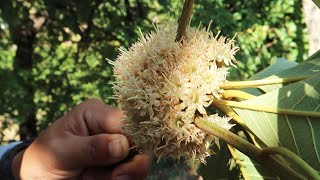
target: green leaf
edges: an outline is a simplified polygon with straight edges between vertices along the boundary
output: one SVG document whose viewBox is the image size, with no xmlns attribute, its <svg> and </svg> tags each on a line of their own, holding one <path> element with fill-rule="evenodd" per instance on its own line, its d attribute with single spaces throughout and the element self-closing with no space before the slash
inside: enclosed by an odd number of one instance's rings
<svg viewBox="0 0 320 180">
<path fill-rule="evenodd" d="M 297 116 L 280 114 L 268 113 L 245 109 L 233 108 L 237 113 L 245 122 L 250 129 L 268 146 L 279 146 L 287 148 L 298 155 L 317 171 L 320 171 L 320 123 L 319 118 L 307 116 Z M 270 108 L 279 108 L 287 110 L 318 112 L 320 113 L 320 78 L 319 80 L 320 73 L 319 72 L 312 77 L 299 82 L 288 85 L 265 94 L 251 100 L 240 102 L 247 106 L 258 106 Z M 298 75 L 306 73 L 306 66 L 300 66 L 303 71 L 291 73 Z M 313 67 L 309 63 L 308 68 L 309 71 L 318 67 L 318 64 Z M 315 63 L 315 61 L 311 61 L 310 62 Z"/>
<path fill-rule="evenodd" d="M 317 58 L 310 61 L 303 63 L 299 64 L 299 65 L 281 72 L 272 76 L 267 77 L 270 78 L 274 78 L 278 77 L 283 78 L 291 78 L 295 77 L 312 76 L 319 72 L 320 72 L 320 58 Z M 259 88 L 266 92 L 269 92 L 277 88 L 279 88 L 283 86 L 280 84 L 276 85 L 272 85 L 261 87 Z"/>
<path fill-rule="evenodd" d="M 277 74 L 283 71 L 296 66 L 299 64 L 293 61 L 288 61 L 287 59 L 283 58 L 278 58 L 275 63 L 266 68 L 258 73 L 251 77 L 250 80 L 257 80 L 261 79 L 266 78 L 275 74 Z"/>
<path fill-rule="evenodd" d="M 248 80 L 257 80 L 261 79 L 266 78 L 275 74 L 277 74 L 283 71 L 296 66 L 298 63 L 291 61 L 289 61 L 283 58 L 278 58 L 275 63 L 266 68 L 253 76 Z M 245 92 L 255 95 L 260 95 L 262 94 L 258 89 L 254 88 L 247 88 L 249 89 L 244 89 Z"/>
<path fill-rule="evenodd" d="M 316 52 L 307 59 L 306 62 L 313 60 L 317 58 L 320 58 L 320 50 L 319 50 Z"/>
</svg>

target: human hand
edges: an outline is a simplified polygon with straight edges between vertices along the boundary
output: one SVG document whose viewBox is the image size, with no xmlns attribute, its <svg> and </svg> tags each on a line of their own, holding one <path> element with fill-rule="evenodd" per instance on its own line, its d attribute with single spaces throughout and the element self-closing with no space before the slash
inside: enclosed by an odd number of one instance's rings
<svg viewBox="0 0 320 180">
<path fill-rule="evenodd" d="M 16 179 L 105 179 L 117 179 L 121 180 L 134 179 L 143 179 L 147 174 L 150 164 L 150 160 L 149 156 L 142 154 L 135 155 L 132 160 L 117 164 L 128 156 L 129 150 L 128 138 L 121 134 L 121 118 L 124 116 L 121 110 L 108 106 L 99 100 L 95 99 L 90 99 L 77 106 L 64 116 L 56 121 L 47 129 L 25 150 L 16 155 L 12 165 L 13 173 Z"/>
</svg>

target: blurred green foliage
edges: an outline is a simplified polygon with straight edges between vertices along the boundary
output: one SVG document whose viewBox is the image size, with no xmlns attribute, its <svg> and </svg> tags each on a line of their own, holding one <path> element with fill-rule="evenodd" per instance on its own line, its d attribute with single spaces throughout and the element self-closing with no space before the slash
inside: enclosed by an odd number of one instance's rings
<svg viewBox="0 0 320 180">
<path fill-rule="evenodd" d="M 120 44 L 127 47 L 138 39 L 139 35 L 138 27 L 146 33 L 153 29 L 152 22 L 164 23 L 171 20 L 178 20 L 182 7 L 182 1 L 152 0 L 71 0 L 67 1 L 53 0 L 1 0 L 0 8 L 0 114 L 15 120 L 15 123 L 22 124 L 32 120 L 37 124 L 33 124 L 39 132 L 45 129 L 49 123 L 61 116 L 76 104 L 90 97 L 97 97 L 102 99 L 107 103 L 115 103 L 109 97 L 111 96 L 112 68 L 105 59 L 114 59 L 117 55 Z M 279 0 L 275 1 L 265 0 L 238 1 L 232 0 L 196 0 L 192 21 L 192 26 L 198 26 L 200 22 L 205 26 L 212 20 L 211 30 L 216 34 L 221 29 L 221 34 L 231 38 L 237 34 L 235 39 L 240 47 L 237 57 L 239 61 L 237 70 L 233 67 L 229 79 L 246 79 L 267 66 L 279 56 L 294 61 L 301 61 L 306 55 L 307 50 L 306 31 L 301 10 L 302 5 L 300 1 L 290 0 Z"/>
</svg>

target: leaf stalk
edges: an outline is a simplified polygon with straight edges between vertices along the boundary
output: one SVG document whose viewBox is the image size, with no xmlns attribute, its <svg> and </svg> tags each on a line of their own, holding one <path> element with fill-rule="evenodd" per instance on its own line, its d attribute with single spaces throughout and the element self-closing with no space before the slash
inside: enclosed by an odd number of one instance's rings
<svg viewBox="0 0 320 180">
<path fill-rule="evenodd" d="M 265 112 L 271 113 L 288 115 L 303 116 L 316 117 L 320 117 L 320 112 L 305 111 L 288 109 L 278 108 L 268 107 L 256 105 L 247 104 L 243 102 L 239 102 L 224 100 L 213 100 L 212 104 L 219 104 L 236 108 L 252 110 L 256 111 Z"/>
<path fill-rule="evenodd" d="M 247 81 L 231 81 L 225 84 L 221 85 L 220 86 L 221 89 L 237 89 L 255 87 L 267 85 L 278 84 L 291 83 L 303 80 L 309 77 L 307 76 L 302 76 L 302 77 L 284 78 L 274 78 L 257 80 Z"/>
<path fill-rule="evenodd" d="M 255 97 L 257 96 L 255 96 L 250 94 L 239 90 L 225 90 L 222 95 L 222 96 L 224 99 L 235 98 L 247 100 L 251 99 Z"/>
</svg>

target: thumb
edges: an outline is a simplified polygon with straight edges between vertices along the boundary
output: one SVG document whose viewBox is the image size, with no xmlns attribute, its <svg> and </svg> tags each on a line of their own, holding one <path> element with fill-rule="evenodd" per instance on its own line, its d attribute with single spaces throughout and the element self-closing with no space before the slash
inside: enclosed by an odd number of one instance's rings
<svg viewBox="0 0 320 180">
<path fill-rule="evenodd" d="M 92 166 L 107 166 L 112 165 L 124 159 L 128 156 L 129 150 L 129 143 L 127 139 L 124 135 L 118 134 L 100 134 L 98 135 L 82 137 L 75 143 L 81 143 L 82 148 L 78 150 L 80 151 L 75 155 L 75 162 L 82 162 L 83 167 Z"/>
</svg>

